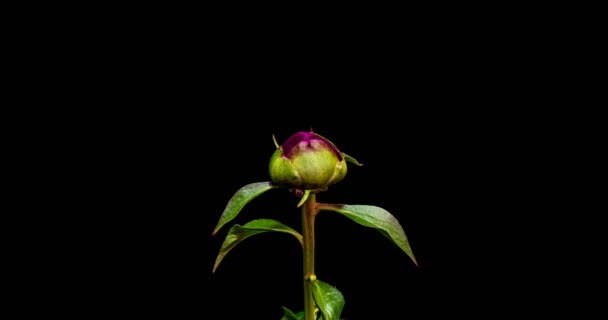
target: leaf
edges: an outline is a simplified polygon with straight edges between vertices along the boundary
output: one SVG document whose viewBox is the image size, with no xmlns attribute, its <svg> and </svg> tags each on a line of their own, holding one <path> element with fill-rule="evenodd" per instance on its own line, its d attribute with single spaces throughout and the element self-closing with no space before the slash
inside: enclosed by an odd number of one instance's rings
<svg viewBox="0 0 608 320">
<path fill-rule="evenodd" d="M 304 313 L 305 312 L 301 311 L 296 314 L 287 308 L 283 306 L 284 314 L 281 320 L 303 320 L 304 318 Z"/>
<path fill-rule="evenodd" d="M 402 227 L 398 221 L 394 216 L 384 209 L 376 206 L 364 205 L 322 205 L 319 209 L 334 211 L 342 214 L 355 222 L 367 227 L 375 228 L 376 229 L 402 249 L 412 260 L 417 265 L 418 265 L 417 261 L 410 246 L 409 242 Z"/>
<path fill-rule="evenodd" d="M 340 315 L 344 306 L 345 302 L 344 298 L 341 292 L 334 287 L 317 279 L 312 282 L 312 292 L 314 300 L 322 314 L 323 320 L 339 320 Z"/>
<path fill-rule="evenodd" d="M 257 219 L 249 222 L 242 226 L 237 224 L 231 227 L 223 243 L 214 265 L 212 272 L 215 272 L 217 268 L 226 255 L 238 244 L 249 237 L 258 234 L 268 232 L 281 232 L 290 234 L 297 238 L 301 245 L 303 242 L 302 235 L 293 229 L 275 220 L 269 219 Z"/>
<path fill-rule="evenodd" d="M 232 196 L 224 210 L 217 225 L 213 231 L 212 235 L 216 234 L 222 226 L 234 219 L 240 212 L 246 204 L 263 193 L 277 187 L 271 185 L 271 182 L 259 182 L 246 185 L 241 188 Z"/>
</svg>

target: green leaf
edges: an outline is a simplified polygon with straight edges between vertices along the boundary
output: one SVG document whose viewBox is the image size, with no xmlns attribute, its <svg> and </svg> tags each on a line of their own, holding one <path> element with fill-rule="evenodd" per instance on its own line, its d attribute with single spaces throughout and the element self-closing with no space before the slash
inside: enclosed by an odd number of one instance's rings
<svg viewBox="0 0 608 320">
<path fill-rule="evenodd" d="M 334 287 L 317 279 L 312 282 L 312 291 L 315 302 L 321 313 L 324 320 L 339 320 L 340 315 L 344 306 L 345 302 L 344 298 L 341 292 Z"/>
<path fill-rule="evenodd" d="M 284 314 L 281 320 L 303 320 L 304 318 L 304 313 L 305 312 L 301 311 L 296 314 L 287 308 L 283 306 Z"/>
<path fill-rule="evenodd" d="M 212 234 L 215 235 L 221 227 L 235 218 L 240 212 L 246 204 L 263 193 L 276 187 L 271 185 L 271 182 L 259 182 L 246 185 L 239 189 L 232 197 L 229 201 L 222 214 L 219 221 Z"/>
<path fill-rule="evenodd" d="M 242 226 L 237 224 L 231 227 L 223 243 L 214 265 L 213 272 L 215 272 L 217 268 L 226 255 L 238 244 L 249 237 L 258 234 L 268 232 L 279 232 L 291 234 L 302 244 L 303 242 L 302 235 L 293 229 L 275 220 L 269 219 L 258 219 L 249 222 Z"/>
<path fill-rule="evenodd" d="M 417 261 L 410 246 L 409 242 L 402 227 L 398 221 L 394 216 L 384 209 L 376 206 L 364 205 L 322 205 L 319 209 L 334 211 L 342 214 L 355 222 L 367 227 L 375 228 L 376 229 L 402 249 L 412 260 L 417 265 L 418 265 Z"/>
</svg>

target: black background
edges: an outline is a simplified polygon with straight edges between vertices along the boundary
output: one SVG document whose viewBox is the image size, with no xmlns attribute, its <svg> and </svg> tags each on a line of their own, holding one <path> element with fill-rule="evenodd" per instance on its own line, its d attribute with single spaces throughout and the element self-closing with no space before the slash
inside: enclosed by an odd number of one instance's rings
<svg viewBox="0 0 608 320">
<path fill-rule="evenodd" d="M 231 195 L 247 183 L 268 181 L 268 162 L 274 149 L 272 134 L 281 142 L 297 131 L 314 130 L 363 163 L 363 167 L 350 166 L 345 179 L 317 197 L 322 202 L 377 205 L 394 214 L 403 226 L 420 266 L 416 266 L 381 234 L 328 211 L 317 217 L 317 277 L 337 287 L 345 295 L 344 319 L 434 318 L 444 314 L 485 318 L 495 314 L 520 314 L 521 307 L 537 306 L 536 293 L 558 284 L 548 281 L 538 261 L 548 257 L 559 264 L 566 258 L 551 251 L 548 238 L 531 243 L 530 234 L 549 228 L 545 203 L 552 203 L 546 187 L 556 181 L 553 158 L 542 156 L 561 138 L 555 129 L 557 111 L 539 107 L 548 93 L 540 74 L 552 71 L 543 52 L 535 49 L 537 36 L 512 37 L 514 30 L 479 19 L 474 25 L 458 18 L 444 20 L 431 9 L 423 20 L 400 17 L 357 19 L 357 23 L 297 24 L 285 29 L 271 23 L 235 24 L 236 18 L 217 21 L 179 15 L 165 19 L 127 16 L 121 28 L 88 28 L 66 62 L 73 68 L 55 71 L 68 79 L 60 89 L 43 93 L 48 101 L 77 108 L 43 111 L 31 115 L 45 121 L 48 114 L 60 120 L 51 124 L 52 134 L 35 138 L 51 146 L 51 177 L 68 185 L 64 190 L 49 182 L 49 188 L 61 194 L 48 200 L 66 214 L 49 216 L 48 221 L 61 224 L 59 242 L 40 245 L 51 256 L 44 263 L 51 266 L 40 278 L 53 281 L 47 296 L 54 296 L 54 286 L 70 292 L 48 307 L 84 315 L 144 315 L 222 319 L 280 319 L 282 305 L 298 312 L 302 303 L 302 260 L 297 242 L 283 234 L 264 234 L 248 239 L 233 250 L 214 274 L 211 268 L 229 226 L 259 218 L 273 218 L 299 230 L 298 199 L 286 190 L 272 190 L 248 204 L 238 217 L 215 236 L 210 235 Z"/>
</svg>

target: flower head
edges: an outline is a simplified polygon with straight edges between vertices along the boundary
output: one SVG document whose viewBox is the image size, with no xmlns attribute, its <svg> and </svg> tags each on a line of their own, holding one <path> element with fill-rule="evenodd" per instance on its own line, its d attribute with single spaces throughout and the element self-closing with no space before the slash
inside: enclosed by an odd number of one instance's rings
<svg viewBox="0 0 608 320">
<path fill-rule="evenodd" d="M 273 154 L 271 158 L 269 168 L 271 180 L 275 185 L 288 187 L 299 190 L 307 189 L 312 190 L 323 189 L 342 180 L 345 176 L 347 172 L 347 168 L 345 157 L 331 141 L 311 131 L 312 132 L 298 132 L 289 137 Z"/>
</svg>

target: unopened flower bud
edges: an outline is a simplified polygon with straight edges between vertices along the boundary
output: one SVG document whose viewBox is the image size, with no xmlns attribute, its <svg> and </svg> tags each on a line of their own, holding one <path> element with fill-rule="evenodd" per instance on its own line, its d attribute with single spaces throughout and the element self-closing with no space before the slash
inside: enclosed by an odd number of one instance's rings
<svg viewBox="0 0 608 320">
<path fill-rule="evenodd" d="M 312 190 L 323 189 L 342 180 L 345 176 L 347 172 L 347 167 L 344 155 L 340 152 L 334 144 L 325 138 L 312 132 L 297 132 L 287 139 L 273 154 L 270 161 L 269 169 L 271 179 L 274 185 L 287 187 L 299 190 L 307 189 Z"/>
</svg>

